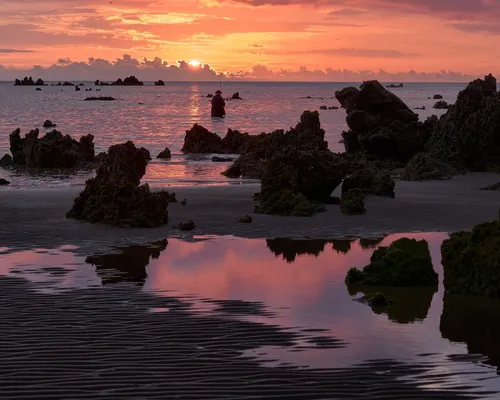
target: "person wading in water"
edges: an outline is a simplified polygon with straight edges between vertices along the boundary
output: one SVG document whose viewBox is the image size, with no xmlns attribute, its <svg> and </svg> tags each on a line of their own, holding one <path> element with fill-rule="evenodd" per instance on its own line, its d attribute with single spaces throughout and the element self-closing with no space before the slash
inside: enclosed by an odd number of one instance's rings
<svg viewBox="0 0 500 400">
<path fill-rule="evenodd" d="M 225 102 L 221 95 L 223 93 L 219 90 L 217 90 L 212 98 L 211 103 L 211 117 L 215 117 L 222 118 L 225 116 Z"/>
</svg>

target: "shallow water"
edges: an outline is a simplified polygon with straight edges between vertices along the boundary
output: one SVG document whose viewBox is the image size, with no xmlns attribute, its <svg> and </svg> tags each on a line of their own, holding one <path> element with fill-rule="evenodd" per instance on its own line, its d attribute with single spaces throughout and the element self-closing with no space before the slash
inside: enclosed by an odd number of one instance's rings
<svg viewBox="0 0 500 400">
<path fill-rule="evenodd" d="M 75 246 L 17 252 L 2 248 L 0 274 L 9 277 L 0 284 L 22 278 L 33 282 L 32 290 L 47 299 L 68 298 L 79 302 L 81 307 L 98 308 L 105 305 L 93 304 L 92 296 L 100 296 L 100 302 L 113 298 L 130 313 L 148 312 L 166 320 L 181 309 L 193 318 L 211 318 L 255 324 L 255 338 L 249 333 L 249 343 L 238 350 L 237 359 L 250 360 L 277 373 L 287 366 L 295 371 L 335 372 L 336 390 L 325 384 L 319 398 L 347 398 L 376 393 L 384 398 L 430 398 L 430 394 L 413 394 L 414 388 L 430 390 L 439 398 L 436 390 L 457 390 L 461 394 L 500 391 L 500 379 L 496 373 L 500 362 L 500 348 L 497 344 L 500 301 L 444 295 L 440 259 L 440 244 L 447 235 L 440 233 L 420 233 L 409 235 L 391 235 L 383 239 L 303 240 L 274 239 L 204 238 L 189 241 L 170 239 L 147 246 L 132 246 L 102 254 L 82 255 Z M 351 266 L 364 267 L 377 245 L 386 245 L 403 236 L 427 239 L 440 282 L 438 289 L 381 289 L 395 301 L 390 308 L 372 310 L 369 306 L 356 301 L 363 293 L 349 293 L 344 283 L 346 272 Z M 262 393 L 286 393 L 295 384 L 284 377 L 276 387 L 271 384 Z M 213 336 L 200 325 L 199 329 L 205 344 L 217 348 L 224 336 Z M 151 294 L 156 298 L 149 306 L 134 297 Z M 257 377 L 248 376 L 243 379 L 251 386 Z M 375 372 L 375 381 L 361 371 Z M 397 387 L 402 383 L 414 385 L 413 389 Z M 382 383 L 383 379 L 396 377 L 395 381 Z M 25 306 L 28 320 L 30 304 L 26 302 Z M 343 386 L 348 393 L 334 392 Z M 296 382 L 297 394 L 304 388 Z M 112 320 L 114 310 L 106 310 Z M 497 398 L 485 393 L 481 398 Z M 185 374 L 196 373 L 186 367 Z M 355 386 L 368 385 L 356 391 Z M 46 318 L 52 312 L 49 306 Z"/>
<path fill-rule="evenodd" d="M 220 83 L 169 83 L 164 87 L 147 86 L 139 87 L 101 87 L 100 95 L 114 97 L 120 100 L 112 102 L 86 102 L 82 100 L 96 92 L 75 91 L 72 87 L 44 87 L 38 92 L 32 87 L 15 87 L 10 83 L 0 83 L 0 155 L 8 152 L 8 134 L 19 126 L 23 134 L 36 127 L 44 131 L 42 124 L 47 118 L 57 124 L 57 129 L 78 138 L 89 133 L 95 135 L 96 152 L 107 150 L 110 145 L 130 140 L 150 150 L 153 158 L 168 145 L 174 155 L 171 161 L 152 161 L 143 180 L 159 186 L 196 184 L 204 185 L 240 183 L 239 180 L 229 180 L 219 174 L 228 167 L 228 163 L 211 163 L 211 154 L 204 159 L 195 160 L 180 153 L 185 133 L 195 123 L 201 124 L 212 131 L 224 135 L 229 127 L 254 134 L 288 128 L 296 125 L 302 112 L 307 109 L 319 109 L 320 105 L 340 106 L 333 97 L 335 91 L 356 83 L 267 83 L 231 82 L 222 84 L 225 95 L 229 96 L 237 90 L 244 100 L 227 102 L 227 117 L 223 120 L 211 119 L 209 113 L 209 99 L 203 97 L 219 88 Z M 390 89 L 404 100 L 411 108 L 425 106 L 426 110 L 414 110 L 424 119 L 433 114 L 441 115 L 444 111 L 431 109 L 436 100 L 427 99 L 437 93 L 441 93 L 446 101 L 453 103 L 459 91 L 464 88 L 466 84 L 438 84 L 407 83 L 404 88 Z M 345 111 L 340 110 L 320 110 L 321 120 L 331 151 L 343 151 L 343 145 L 338 142 L 345 127 Z M 1 175 L 11 176 L 13 187 L 72 185 L 81 185 L 89 175 L 78 176 L 62 181 L 50 177 L 13 176 L 0 171 Z M 86 87 L 95 87 L 86 82 Z"/>
</svg>

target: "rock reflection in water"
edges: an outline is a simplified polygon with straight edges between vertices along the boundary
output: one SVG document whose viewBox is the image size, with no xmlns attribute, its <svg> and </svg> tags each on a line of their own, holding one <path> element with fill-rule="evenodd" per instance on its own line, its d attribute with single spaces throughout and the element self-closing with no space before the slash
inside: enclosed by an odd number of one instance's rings
<svg viewBox="0 0 500 400">
<path fill-rule="evenodd" d="M 364 249 L 366 249 L 377 248 L 380 243 L 384 240 L 386 236 L 381 236 L 383 237 L 373 238 L 361 238 L 359 241 L 360 246 Z"/>
<path fill-rule="evenodd" d="M 329 243 L 333 244 L 332 248 L 338 253 L 347 253 L 351 248 L 351 243 L 355 240 L 351 239 L 334 239 L 330 240 L 318 239 L 311 239 L 303 240 L 287 238 L 278 238 L 266 240 L 267 246 L 276 256 L 283 255 L 283 259 L 290 263 L 294 262 L 299 255 L 313 255 L 317 257 L 325 250 L 325 246 Z"/>
<path fill-rule="evenodd" d="M 337 253 L 341 253 L 345 254 L 349 252 L 351 249 L 351 245 L 354 241 L 354 239 L 336 239 L 331 241 L 332 244 L 333 242 L 333 247 L 332 247 Z"/>
<path fill-rule="evenodd" d="M 497 372 L 500 373 L 500 344 L 499 340 L 500 336 L 500 301 L 486 298 L 470 296 L 454 295 L 446 294 L 444 297 L 444 304 L 440 322 L 440 330 L 442 337 L 454 342 L 458 342 L 465 343 L 469 354 L 481 354 L 487 357 L 487 363 L 497 368 Z"/>
<path fill-rule="evenodd" d="M 412 323 L 416 321 L 422 321 L 426 318 L 431 305 L 434 294 L 439 289 L 436 287 L 424 287 L 420 288 L 408 287 L 373 287 L 351 286 L 348 289 L 350 295 L 354 296 L 360 293 L 364 296 L 370 293 L 380 292 L 393 301 L 393 304 L 389 306 L 370 306 L 375 314 L 386 314 L 391 321 L 403 324 Z"/>
<path fill-rule="evenodd" d="M 167 240 L 162 240 L 147 246 L 143 245 L 134 245 L 126 247 L 117 247 L 115 252 L 90 256 L 85 259 L 86 263 L 96 266 L 96 271 L 101 280 L 103 285 L 124 282 L 131 282 L 143 286 L 147 278 L 146 266 L 150 263 L 150 258 L 154 259 L 158 259 L 162 251 L 166 249 L 168 242 Z"/>
</svg>

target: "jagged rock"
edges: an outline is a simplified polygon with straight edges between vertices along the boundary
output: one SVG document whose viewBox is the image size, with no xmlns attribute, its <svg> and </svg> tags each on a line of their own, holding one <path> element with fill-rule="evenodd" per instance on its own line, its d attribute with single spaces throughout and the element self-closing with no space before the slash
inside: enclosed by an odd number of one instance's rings
<svg viewBox="0 0 500 400">
<path fill-rule="evenodd" d="M 443 96 L 439 94 L 434 94 L 432 99 L 439 100 L 443 99 Z"/>
<path fill-rule="evenodd" d="M 12 156 L 8 154 L 5 154 L 0 160 L 0 167 L 9 167 L 14 165 L 14 162 Z"/>
<path fill-rule="evenodd" d="M 210 94 L 210 93 L 205 96 L 208 98 L 212 98 L 213 96 L 213 94 Z"/>
<path fill-rule="evenodd" d="M 303 194 L 295 192 L 289 189 L 281 189 L 272 191 L 264 192 L 264 195 L 258 192 L 254 198 L 259 204 L 255 206 L 255 212 L 263 214 L 272 214 L 286 216 L 299 216 L 303 217 L 313 215 L 317 213 L 325 211 L 324 207 L 319 204 L 316 204 L 308 200 Z"/>
<path fill-rule="evenodd" d="M 10 134 L 10 148 L 13 158 L 13 164 L 20 166 L 25 166 L 31 168 L 72 168 L 77 167 L 84 163 L 89 163 L 93 161 L 95 153 L 93 140 L 94 136 L 89 134 L 80 138 L 80 141 L 76 141 L 68 135 L 64 135 L 60 132 L 56 130 L 48 132 L 41 138 L 39 138 L 39 130 L 35 129 L 26 134 L 25 138 L 21 138 L 19 128 Z"/>
<path fill-rule="evenodd" d="M 192 128 L 188 131 L 186 131 L 186 135 L 184 140 L 184 144 L 181 151 L 185 153 L 224 153 L 222 146 L 222 140 L 220 136 L 212 132 L 200 125 L 194 124 Z"/>
<path fill-rule="evenodd" d="M 222 147 L 226 153 L 233 154 L 241 154 L 244 152 L 245 148 L 249 142 L 253 138 L 247 133 L 243 133 L 237 130 L 228 129 L 226 136 L 222 140 L 222 144 L 221 142 Z"/>
<path fill-rule="evenodd" d="M 109 96 L 100 96 L 98 97 L 93 96 L 83 99 L 86 101 L 112 101 L 117 100 L 113 97 Z"/>
<path fill-rule="evenodd" d="M 129 76 L 131 77 L 127 77 L 123 80 L 120 78 L 116 80 L 117 81 L 111 83 L 111 85 L 120 86 L 143 86 L 143 82 L 139 81 L 135 76 Z"/>
<path fill-rule="evenodd" d="M 342 184 L 342 194 L 350 190 L 356 189 L 360 189 L 364 191 L 366 195 L 372 194 L 379 196 L 384 196 L 394 198 L 395 196 L 394 189 L 395 183 L 389 174 L 372 168 L 367 168 L 353 172 L 345 178 Z"/>
<path fill-rule="evenodd" d="M 6 180 L 7 179 L 0 178 L 0 186 L 5 186 L 10 184 L 10 181 Z"/>
<path fill-rule="evenodd" d="M 445 102 L 447 101 L 441 100 L 437 102 L 433 105 L 434 110 L 435 109 L 448 109 L 452 106 Z"/>
<path fill-rule="evenodd" d="M 242 100 L 242 98 L 240 96 L 239 92 L 235 92 L 232 96 L 231 99 L 236 100 Z"/>
<path fill-rule="evenodd" d="M 15 79 L 14 87 L 15 86 L 46 86 L 46 85 L 42 79 L 38 79 L 35 83 L 35 81 L 33 81 L 32 77 L 24 77 L 24 79 L 23 80 Z"/>
<path fill-rule="evenodd" d="M 228 158 L 215 156 L 213 157 L 212 158 L 212 162 L 231 162 L 235 160 L 232 158 Z"/>
<path fill-rule="evenodd" d="M 341 195 L 340 202 L 341 212 L 347 215 L 357 215 L 364 214 L 366 211 L 364 206 L 364 202 L 366 195 L 365 191 L 356 187 L 355 189 L 349 190 L 345 192 Z"/>
<path fill-rule="evenodd" d="M 176 202 L 175 195 L 165 191 L 151 192 L 148 184 L 140 185 L 140 180 L 145 173 L 150 154 L 145 148 L 136 148 L 133 142 L 129 141 L 123 144 L 114 145 L 110 147 L 106 156 L 97 170 L 95 177 L 88 180 L 84 189 L 75 200 L 73 207 L 67 214 L 67 218 L 73 218 L 90 222 L 97 222 L 124 227 L 155 227 L 165 224 L 168 220 L 168 202 Z"/>
<path fill-rule="evenodd" d="M 169 148 L 167 146 L 162 152 L 161 151 L 157 157 L 159 159 L 170 159 L 171 157 L 171 152 Z"/>
<path fill-rule="evenodd" d="M 459 172 L 458 171 L 442 161 L 435 159 L 425 153 L 419 153 L 410 160 L 406 166 L 401 176 L 401 180 L 412 181 L 443 180 L 450 179 Z"/>
<path fill-rule="evenodd" d="M 444 271 L 444 285 L 447 293 L 456 294 L 473 295 L 500 298 L 500 257 L 500 222 L 495 221 L 476 225 L 471 232 L 456 232 L 451 234 L 449 239 L 445 240 L 441 247 L 442 263 Z"/>
<path fill-rule="evenodd" d="M 43 123 L 43 127 L 46 128 L 55 128 L 57 125 L 53 123 L 51 122 L 53 121 L 47 120 Z"/>
<path fill-rule="evenodd" d="M 245 215 L 245 216 L 240 218 L 239 221 L 241 223 L 252 223 L 252 217 L 248 216 L 250 215 Z"/>
<path fill-rule="evenodd" d="M 414 239 L 404 238 L 397 240 L 387 247 L 380 247 L 371 255 L 370 262 L 362 271 L 355 268 L 349 270 L 345 279 L 346 284 L 350 285 L 354 284 L 386 286 L 436 286 L 438 283 L 438 274 L 434 271 L 427 241 L 423 240 L 418 241 Z"/>
<path fill-rule="evenodd" d="M 159 81 L 155 81 L 154 84 L 156 86 L 165 86 L 165 82 L 162 80 L 157 80 Z"/>
<path fill-rule="evenodd" d="M 474 171 L 486 171 L 490 169 L 497 169 L 500 165 L 500 95 L 496 90 L 496 79 L 490 74 L 483 79 L 476 79 L 460 92 L 454 105 L 440 118 L 433 131 L 432 136 L 427 145 L 428 152 L 431 157 L 438 159 L 458 168 L 464 168 Z"/>
<path fill-rule="evenodd" d="M 265 162 L 258 154 L 254 153 L 249 153 L 241 156 L 225 171 L 222 174 L 230 178 L 239 178 L 241 177 L 255 179 L 260 179 L 263 177 L 265 168 Z"/>
<path fill-rule="evenodd" d="M 408 161 L 413 155 L 423 151 L 437 121 L 437 117 L 432 117 L 423 123 L 418 121 L 418 115 L 408 108 L 406 104 L 393 93 L 384 88 L 378 81 L 366 81 L 361 85 L 360 90 L 354 87 L 348 87 L 335 93 L 335 96 L 347 113 L 346 121 L 350 130 L 342 134 L 346 151 L 351 153 L 360 151 L 364 151 L 381 159 L 392 159 L 404 162 Z"/>
</svg>

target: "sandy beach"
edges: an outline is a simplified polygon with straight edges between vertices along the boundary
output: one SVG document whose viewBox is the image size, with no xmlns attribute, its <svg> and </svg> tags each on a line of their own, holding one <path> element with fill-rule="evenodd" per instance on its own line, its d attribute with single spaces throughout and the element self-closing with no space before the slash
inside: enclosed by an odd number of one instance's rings
<svg viewBox="0 0 500 400">
<path fill-rule="evenodd" d="M 472 173 L 444 181 L 411 182 L 396 181 L 396 198 L 369 196 L 366 201 L 367 214 L 358 216 L 347 216 L 341 213 L 339 207 L 334 205 L 327 206 L 327 212 L 308 217 L 288 217 L 254 214 L 252 195 L 259 190 L 258 185 L 225 186 L 192 188 L 172 188 L 179 200 L 188 199 L 187 205 L 175 203 L 169 205 L 169 224 L 153 229 L 126 229 L 87 223 L 65 218 L 65 214 L 70 208 L 81 188 L 55 189 L 18 189 L 1 188 L 0 197 L 0 242 L 2 246 L 14 249 L 30 249 L 34 247 L 51 248 L 68 244 L 76 245 L 86 251 L 95 250 L 106 250 L 111 244 L 134 243 L 145 243 L 171 236 L 228 235 L 251 238 L 296 237 L 329 239 L 348 236 L 367 237 L 379 236 L 391 233 L 431 231 L 446 232 L 469 229 L 475 224 L 496 219 L 500 208 L 500 192 L 479 190 L 484 186 L 497 182 L 500 175 L 488 173 Z M 192 219 L 198 225 L 192 232 L 181 232 L 172 226 Z M 253 223 L 247 224 L 237 222 L 245 214 L 252 215 Z M 339 196 L 340 188 L 333 194 Z"/>
</svg>

